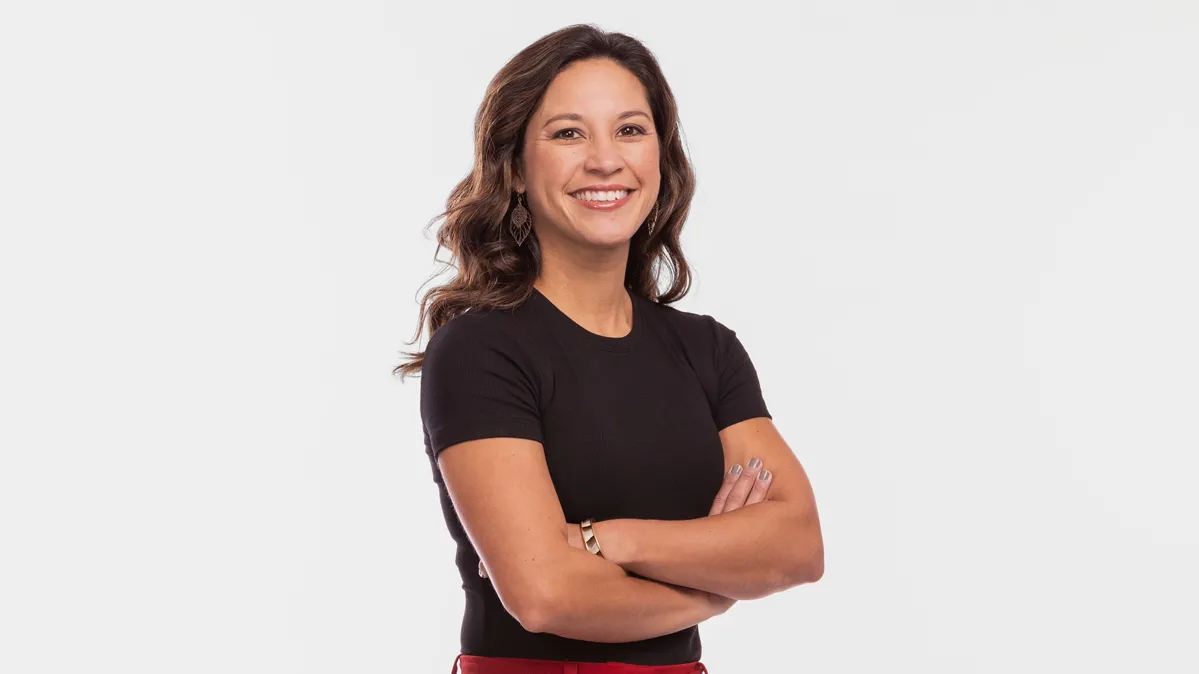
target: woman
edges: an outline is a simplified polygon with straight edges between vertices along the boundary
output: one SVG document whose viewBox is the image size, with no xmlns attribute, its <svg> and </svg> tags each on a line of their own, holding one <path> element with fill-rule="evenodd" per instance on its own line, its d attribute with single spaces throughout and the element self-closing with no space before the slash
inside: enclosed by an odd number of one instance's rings
<svg viewBox="0 0 1199 674">
<path fill-rule="evenodd" d="M 712 318 L 668 306 L 685 295 L 691 278 L 679 242 L 694 190 L 694 177 L 680 139 L 675 100 L 653 55 L 636 39 L 588 26 L 571 26 L 542 38 L 515 56 L 492 80 L 475 121 L 475 167 L 450 195 L 437 241 L 457 257 L 457 276 L 424 296 L 419 323 L 429 322 L 431 335 L 426 351 L 396 369 L 404 375 L 420 371 L 425 442 L 466 594 L 458 667 L 466 674 L 545 672 L 704 672 L 697 625 L 733 605 L 822 577 L 823 545 L 813 495 L 804 470 L 772 424 L 752 362 L 733 331 Z M 672 270 L 669 289 L 661 293 L 658 276 L 663 264 Z"/>
</svg>

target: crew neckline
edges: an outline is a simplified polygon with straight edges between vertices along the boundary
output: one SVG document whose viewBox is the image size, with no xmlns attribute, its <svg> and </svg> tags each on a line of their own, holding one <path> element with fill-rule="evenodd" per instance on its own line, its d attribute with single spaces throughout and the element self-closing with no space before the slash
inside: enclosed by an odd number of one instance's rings
<svg viewBox="0 0 1199 674">
<path fill-rule="evenodd" d="M 636 294 L 626 289 L 630 297 L 632 305 L 632 326 L 630 332 L 621 337 L 611 337 L 598 334 L 585 328 L 560 309 L 534 286 L 533 293 L 546 307 L 555 320 L 564 326 L 567 331 L 572 333 L 603 350 L 613 352 L 628 352 L 639 339 L 644 328 L 643 323 L 643 314 L 639 298 Z"/>
</svg>

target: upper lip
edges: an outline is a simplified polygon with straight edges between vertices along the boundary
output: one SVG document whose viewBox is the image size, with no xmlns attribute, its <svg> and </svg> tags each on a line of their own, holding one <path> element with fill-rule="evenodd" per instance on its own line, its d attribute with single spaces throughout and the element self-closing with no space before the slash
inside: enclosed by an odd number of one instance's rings
<svg viewBox="0 0 1199 674">
<path fill-rule="evenodd" d="M 633 191 L 633 188 L 617 184 L 606 184 L 604 185 L 594 185 L 580 188 L 571 192 L 571 194 L 584 191 L 616 191 L 618 190 Z"/>
</svg>

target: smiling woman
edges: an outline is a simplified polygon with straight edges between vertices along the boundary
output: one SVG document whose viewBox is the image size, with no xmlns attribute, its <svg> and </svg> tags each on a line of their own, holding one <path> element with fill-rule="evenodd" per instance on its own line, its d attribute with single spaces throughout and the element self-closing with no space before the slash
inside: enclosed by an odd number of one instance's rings
<svg viewBox="0 0 1199 674">
<path fill-rule="evenodd" d="M 660 180 L 658 139 L 642 83 L 627 69 L 608 59 L 593 59 L 574 62 L 555 77 L 529 124 L 539 131 L 525 142 L 515 188 L 518 193 L 528 193 L 535 221 L 548 223 L 537 234 L 544 246 L 547 238 L 573 239 L 596 246 L 624 246 L 657 204 Z M 597 182 L 597 176 L 620 175 L 620 181 Z M 595 218 L 595 212 L 612 213 L 612 217 Z M 537 177 L 535 181 L 522 180 L 525 175 Z"/>
<path fill-rule="evenodd" d="M 679 242 L 694 190 L 694 177 L 680 138 L 675 100 L 653 55 L 637 39 L 589 26 L 572 26 L 544 37 L 517 54 L 492 80 L 476 118 L 475 168 L 450 194 L 437 240 L 457 257 L 457 277 L 425 294 L 419 318 L 432 332 L 427 347 L 395 371 L 422 376 L 420 398 L 426 448 L 466 595 L 459 664 L 465 674 L 586 671 L 656 674 L 703 671 L 698 624 L 734 605 L 821 578 L 824 549 L 813 494 L 804 469 L 773 426 L 753 362 L 734 331 L 710 316 L 669 306 L 687 293 L 691 276 Z"/>
</svg>

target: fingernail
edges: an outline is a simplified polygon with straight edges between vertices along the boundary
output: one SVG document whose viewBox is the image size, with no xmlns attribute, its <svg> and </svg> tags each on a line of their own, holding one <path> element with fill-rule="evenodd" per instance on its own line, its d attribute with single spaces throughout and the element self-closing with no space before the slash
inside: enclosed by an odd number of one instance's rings
<svg viewBox="0 0 1199 674">
<path fill-rule="evenodd" d="M 729 474 L 734 475 L 739 475 L 742 471 L 742 467 L 738 464 L 734 464 L 729 470 Z"/>
<path fill-rule="evenodd" d="M 749 463 L 747 467 L 751 470 L 757 469 L 762 463 L 759 458 L 754 457 Z"/>
<path fill-rule="evenodd" d="M 765 481 L 769 479 L 771 475 L 769 470 L 763 469 L 758 476 L 759 480 Z"/>
</svg>

